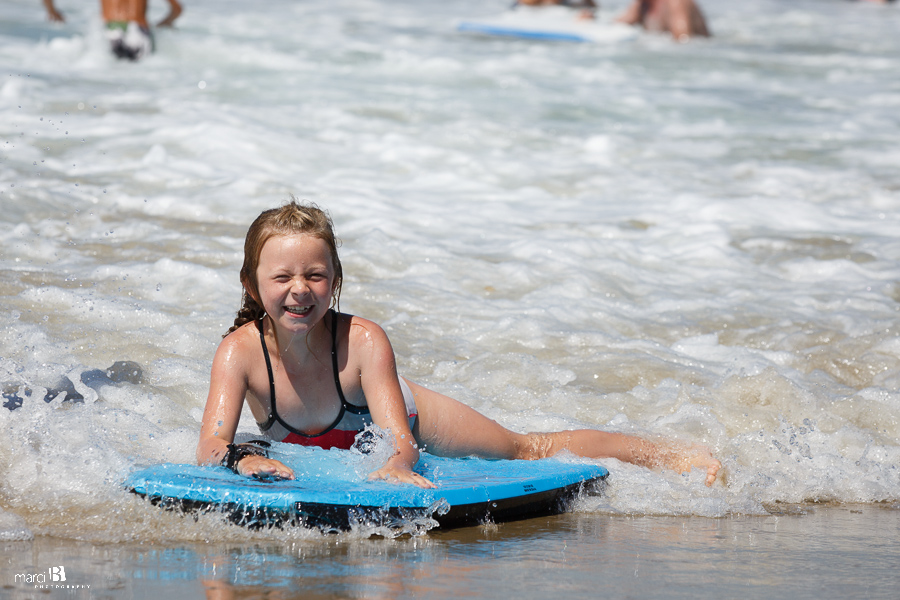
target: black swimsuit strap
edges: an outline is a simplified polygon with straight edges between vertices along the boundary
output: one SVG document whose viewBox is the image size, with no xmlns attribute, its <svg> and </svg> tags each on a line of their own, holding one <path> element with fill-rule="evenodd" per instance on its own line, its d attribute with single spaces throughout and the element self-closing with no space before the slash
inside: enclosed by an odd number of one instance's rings
<svg viewBox="0 0 900 600">
<path fill-rule="evenodd" d="M 280 417 L 277 412 L 276 403 L 274 374 L 264 335 L 264 325 L 262 319 L 256 321 L 269 378 L 270 392 L 270 409 L 268 417 L 265 423 L 258 423 L 260 430 L 264 432 L 269 430 L 276 420 L 288 431 L 307 438 L 313 438 L 321 436 L 335 428 L 340 422 L 347 411 L 358 415 L 370 413 L 368 407 L 361 407 L 350 404 L 346 400 L 340 384 L 337 351 L 337 324 L 338 316 L 336 312 L 331 309 L 332 319 L 332 346 L 331 350 L 334 379 L 337 392 L 341 403 L 339 414 L 334 422 L 321 432 L 314 434 L 308 434 L 294 428 Z"/>
<path fill-rule="evenodd" d="M 343 409 L 356 415 L 369 414 L 369 410 L 367 406 L 357 406 L 351 404 L 345 399 L 339 377 L 339 370 L 336 339 L 337 335 L 337 325 L 338 315 L 336 311 L 330 310 L 333 317 L 332 322 L 332 346 L 331 353 L 334 378 L 336 389 L 342 404 Z"/>
<path fill-rule="evenodd" d="M 260 430 L 264 432 L 269 430 L 276 420 L 281 421 L 275 409 L 275 390 L 274 373 L 272 367 L 269 353 L 265 342 L 264 331 L 264 323 L 262 318 L 255 322 L 259 332 L 261 344 L 269 379 L 270 393 L 270 409 L 268 417 L 265 423 L 258 423 Z"/>
</svg>

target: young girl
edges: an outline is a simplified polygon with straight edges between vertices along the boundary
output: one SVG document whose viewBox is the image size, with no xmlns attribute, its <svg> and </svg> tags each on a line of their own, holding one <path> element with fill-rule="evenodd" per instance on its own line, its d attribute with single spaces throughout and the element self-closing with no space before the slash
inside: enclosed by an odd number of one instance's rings
<svg viewBox="0 0 900 600">
<path fill-rule="evenodd" d="M 440 456 L 531 460 L 552 456 L 563 450 L 591 458 L 613 458 L 648 467 L 668 467 L 683 473 L 696 466 L 707 470 L 706 485 L 714 483 L 720 464 L 704 446 L 678 450 L 628 435 L 590 430 L 519 434 L 505 428 L 462 403 L 398 376 L 393 348 L 380 326 L 363 318 L 336 312 L 342 281 L 342 271 L 331 221 L 321 209 L 291 202 L 281 208 L 264 211 L 248 229 L 240 278 L 244 288 L 243 305 L 215 355 L 197 452 L 199 465 L 223 464 L 246 476 L 293 478 L 292 470 L 250 444 L 232 444 L 245 399 L 263 434 L 274 441 L 348 449 L 369 421 L 394 435 L 395 450 L 388 462 L 369 477 L 434 487 L 432 483 L 413 471 L 421 449 Z"/>
</svg>

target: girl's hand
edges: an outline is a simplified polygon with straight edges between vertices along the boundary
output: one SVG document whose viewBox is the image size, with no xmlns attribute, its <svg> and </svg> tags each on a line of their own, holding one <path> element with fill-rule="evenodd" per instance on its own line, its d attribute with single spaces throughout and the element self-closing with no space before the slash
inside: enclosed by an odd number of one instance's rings
<svg viewBox="0 0 900 600">
<path fill-rule="evenodd" d="M 381 468 L 371 473 L 368 478 L 370 480 L 381 480 L 413 484 L 419 487 L 427 489 L 435 489 L 437 486 L 422 476 L 407 468 L 403 468 L 388 464 Z"/>
<path fill-rule="evenodd" d="M 239 474 L 250 477 L 253 476 L 259 476 L 263 478 L 294 479 L 294 475 L 292 470 L 279 461 L 261 456 L 250 455 L 245 457 L 238 462 L 236 466 Z"/>
</svg>

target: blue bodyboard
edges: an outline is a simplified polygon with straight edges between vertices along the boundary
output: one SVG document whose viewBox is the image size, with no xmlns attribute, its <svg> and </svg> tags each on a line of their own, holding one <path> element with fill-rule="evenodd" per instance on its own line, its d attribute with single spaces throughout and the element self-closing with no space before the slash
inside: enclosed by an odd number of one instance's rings
<svg viewBox="0 0 900 600">
<path fill-rule="evenodd" d="M 595 20 L 577 18 L 581 10 L 558 6 L 542 6 L 534 7 L 518 5 L 512 9 L 497 16 L 465 19 L 457 22 L 456 29 L 461 32 L 478 34 L 539 40 L 600 43 L 614 43 L 635 39 L 638 34 L 635 29 L 626 25 Z"/>
<path fill-rule="evenodd" d="M 574 497 L 583 492 L 596 492 L 609 471 L 593 463 L 565 461 L 553 458 L 535 461 L 486 460 L 475 458 L 447 459 L 422 453 L 416 471 L 436 484 L 437 489 L 424 489 L 408 484 L 367 480 L 368 473 L 374 468 L 364 455 L 346 450 L 328 450 L 273 443 L 274 456 L 294 470 L 295 479 L 266 482 L 238 475 L 223 467 L 203 467 L 185 464 L 161 464 L 133 473 L 125 482 L 126 488 L 165 508 L 189 511 L 219 511 L 235 523 L 250 527 L 297 525 L 329 531 L 349 530 L 356 524 L 378 525 L 416 517 L 431 517 L 443 528 L 491 521 L 497 522 L 563 512 Z"/>
</svg>

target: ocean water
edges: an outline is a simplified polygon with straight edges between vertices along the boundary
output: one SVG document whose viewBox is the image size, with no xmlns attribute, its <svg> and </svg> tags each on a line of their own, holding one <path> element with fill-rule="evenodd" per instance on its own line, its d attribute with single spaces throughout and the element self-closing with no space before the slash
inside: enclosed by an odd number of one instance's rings
<svg viewBox="0 0 900 600">
<path fill-rule="evenodd" d="M 588 427 L 708 445 L 725 464 L 724 480 L 706 489 L 698 472 L 682 476 L 604 460 L 612 473 L 605 494 L 578 502 L 579 518 L 764 519 L 789 507 L 828 504 L 896 508 L 900 502 L 900 64 L 899 8 L 838 0 L 702 0 L 714 38 L 679 44 L 656 34 L 617 44 L 548 43 L 466 35 L 454 31 L 454 19 L 500 13 L 507 2 L 411 0 L 339 0 L 323 3 L 271 0 L 263 5 L 227 0 L 188 2 L 176 29 L 156 31 L 157 53 L 135 65 L 108 56 L 95 3 L 58 3 L 68 22 L 52 25 L 34 0 L 6 0 L 0 12 L 0 381 L 7 409 L 0 409 L 0 541 L 64 538 L 87 544 L 284 542 L 322 544 L 314 532 L 252 533 L 161 513 L 123 492 L 121 482 L 133 470 L 161 461 L 192 462 L 212 356 L 240 301 L 238 274 L 245 230 L 254 216 L 294 195 L 329 209 L 341 239 L 345 278 L 341 309 L 379 321 L 390 334 L 404 376 L 449 394 L 518 431 Z M 92 387 L 81 382 L 118 361 L 138 363 L 142 380 Z M 67 381 L 83 401 L 44 397 Z M 626 3 L 604 2 L 600 17 L 610 20 Z M 151 2 L 151 17 L 159 19 L 166 3 Z"/>
</svg>

